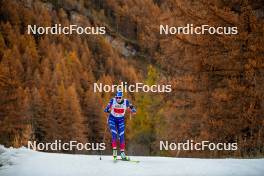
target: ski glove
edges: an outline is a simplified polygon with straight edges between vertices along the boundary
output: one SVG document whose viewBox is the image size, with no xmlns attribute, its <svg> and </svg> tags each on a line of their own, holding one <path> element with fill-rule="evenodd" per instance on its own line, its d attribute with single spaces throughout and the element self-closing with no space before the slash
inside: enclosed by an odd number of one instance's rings
<svg viewBox="0 0 264 176">
<path fill-rule="evenodd" d="M 135 107 L 131 104 L 129 107 L 130 108 L 132 113 L 135 113 L 136 111 Z"/>
<path fill-rule="evenodd" d="M 104 112 L 109 113 L 111 112 L 111 109 L 110 108 L 106 108 L 104 111 Z"/>
</svg>

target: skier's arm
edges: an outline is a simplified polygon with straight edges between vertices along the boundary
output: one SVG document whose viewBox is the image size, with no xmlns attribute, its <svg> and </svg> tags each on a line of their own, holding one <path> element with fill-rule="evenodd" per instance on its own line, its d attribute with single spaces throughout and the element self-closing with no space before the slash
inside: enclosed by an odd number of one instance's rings
<svg viewBox="0 0 264 176">
<path fill-rule="evenodd" d="M 132 113 L 136 113 L 136 109 L 127 99 L 127 101 L 126 105 L 128 109 L 129 107 Z"/>
<path fill-rule="evenodd" d="M 113 100 L 112 98 L 104 110 L 104 112 L 109 113 L 110 113 L 113 102 Z"/>
</svg>

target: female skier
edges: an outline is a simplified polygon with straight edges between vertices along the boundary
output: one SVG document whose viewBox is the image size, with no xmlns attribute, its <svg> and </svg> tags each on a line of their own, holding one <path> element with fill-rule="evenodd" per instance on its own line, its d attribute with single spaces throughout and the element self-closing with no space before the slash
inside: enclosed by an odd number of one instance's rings
<svg viewBox="0 0 264 176">
<path fill-rule="evenodd" d="M 129 160 L 129 157 L 126 156 L 125 151 L 125 115 L 126 109 L 129 109 L 133 114 L 137 113 L 135 108 L 128 100 L 123 98 L 123 92 L 121 91 L 117 91 L 116 96 L 110 100 L 110 101 L 104 111 L 104 112 L 109 113 L 108 120 L 108 124 L 110 131 L 112 135 L 112 142 L 113 154 L 114 160 L 117 160 L 117 140 L 119 136 L 120 148 L 120 155 L 122 160 Z"/>
</svg>

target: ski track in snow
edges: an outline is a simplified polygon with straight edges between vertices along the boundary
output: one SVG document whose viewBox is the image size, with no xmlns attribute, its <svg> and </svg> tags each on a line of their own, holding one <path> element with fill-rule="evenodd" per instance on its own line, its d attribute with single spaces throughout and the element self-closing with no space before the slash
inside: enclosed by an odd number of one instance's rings
<svg viewBox="0 0 264 176">
<path fill-rule="evenodd" d="M 13 149 L 11 148 L 7 149 L 0 145 L 0 166 L 3 165 L 0 169 L 0 176 L 115 176 L 119 175 L 126 176 L 260 176 L 264 175 L 264 159 L 206 159 L 182 158 L 160 157 L 148 157 L 132 156 L 132 160 L 140 160 L 140 163 L 127 162 L 123 161 L 118 161 L 114 163 L 111 156 L 102 156 L 102 160 L 99 160 L 99 156 L 95 155 L 81 155 L 61 154 L 38 152 L 26 149 L 27 148 Z"/>
</svg>

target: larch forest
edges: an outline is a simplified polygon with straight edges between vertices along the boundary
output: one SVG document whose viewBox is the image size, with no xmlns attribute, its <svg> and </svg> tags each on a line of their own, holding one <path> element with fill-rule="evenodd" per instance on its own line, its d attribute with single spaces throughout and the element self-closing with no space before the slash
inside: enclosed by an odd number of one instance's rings
<svg viewBox="0 0 264 176">
<path fill-rule="evenodd" d="M 195 0 L 86 0 L 0 0 L 0 145 L 19 147 L 27 145 L 27 141 L 49 142 L 59 139 L 63 141 L 76 140 L 82 142 L 102 142 L 107 116 L 103 111 L 113 93 L 93 93 L 93 83 L 118 84 L 123 81 L 129 84 L 140 82 L 150 85 L 155 84 L 172 84 L 172 91 L 168 93 L 124 93 L 137 108 L 137 114 L 130 121 L 127 117 L 126 135 L 127 150 L 139 155 L 151 155 L 189 157 L 256 157 L 264 155 L 264 1 L 234 0 Z M 229 26 L 237 26 L 239 33 L 235 35 L 159 35 L 160 24 L 178 26 L 189 23 L 198 25 L 203 24 Z M 197 141 L 206 140 L 216 142 L 237 142 L 239 147 L 236 151 L 159 151 L 160 140 L 169 141 L 183 141 L 187 139 Z M 77 24 L 81 26 L 106 26 L 106 35 L 27 35 L 27 24 L 44 26 Z M 110 146 L 111 135 L 107 132 L 105 145 Z"/>
</svg>

